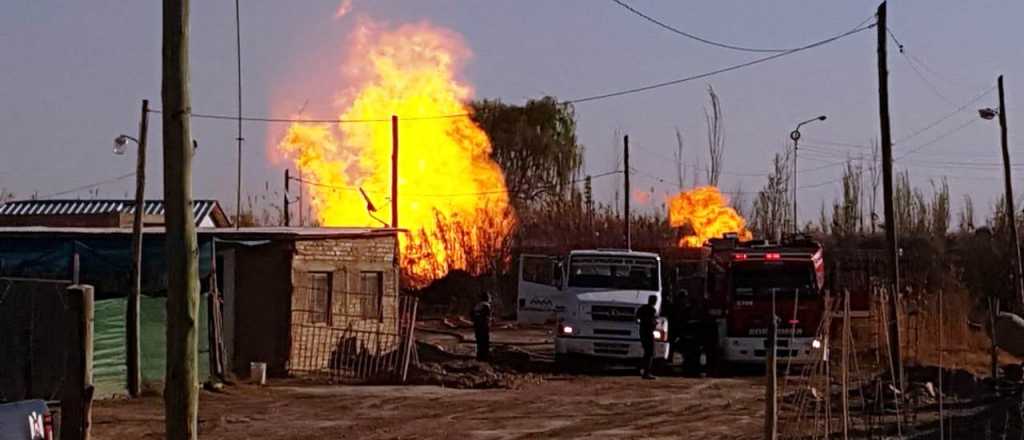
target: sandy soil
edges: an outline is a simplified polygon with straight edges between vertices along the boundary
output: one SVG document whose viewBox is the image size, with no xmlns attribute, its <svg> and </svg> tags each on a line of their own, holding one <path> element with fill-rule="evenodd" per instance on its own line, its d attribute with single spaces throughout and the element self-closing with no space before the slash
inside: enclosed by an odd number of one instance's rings
<svg viewBox="0 0 1024 440">
<path fill-rule="evenodd" d="M 663 377 L 656 381 L 643 381 L 631 375 L 551 378 L 540 384 L 527 385 L 517 390 L 459 390 L 428 386 L 344 386 L 306 385 L 294 382 L 277 382 L 268 387 L 242 386 L 229 387 L 225 393 L 202 392 L 200 408 L 200 433 L 204 438 L 249 439 L 357 438 L 362 439 L 426 438 L 508 439 L 531 438 L 687 438 L 728 439 L 759 438 L 763 419 L 763 389 L 760 378 L 710 379 Z M 94 439 L 163 438 L 162 400 L 156 396 L 139 399 L 98 402 L 94 409 Z"/>
</svg>

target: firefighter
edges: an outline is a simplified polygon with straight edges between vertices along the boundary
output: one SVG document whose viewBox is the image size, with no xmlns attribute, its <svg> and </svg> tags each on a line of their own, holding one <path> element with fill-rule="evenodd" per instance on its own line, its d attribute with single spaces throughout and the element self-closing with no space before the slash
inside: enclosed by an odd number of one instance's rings
<svg viewBox="0 0 1024 440">
<path fill-rule="evenodd" d="M 642 378 L 650 380 L 656 378 L 653 374 L 654 348 L 654 332 L 656 325 L 657 314 L 656 305 L 659 298 L 652 294 L 648 299 L 648 303 L 637 309 L 637 320 L 639 328 L 639 335 L 643 350 L 643 357 L 640 367 L 640 371 Z"/>
<path fill-rule="evenodd" d="M 475 306 L 472 314 L 477 352 L 476 359 L 485 362 L 490 360 L 490 325 L 492 310 L 490 293 L 485 291 L 481 294 L 480 301 Z"/>
</svg>

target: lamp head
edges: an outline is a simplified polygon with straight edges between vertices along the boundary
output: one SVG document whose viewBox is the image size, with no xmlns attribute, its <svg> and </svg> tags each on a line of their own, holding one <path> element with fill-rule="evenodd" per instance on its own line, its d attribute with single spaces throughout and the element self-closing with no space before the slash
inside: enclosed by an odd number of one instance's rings
<svg viewBox="0 0 1024 440">
<path fill-rule="evenodd" d="M 817 118 L 820 121 L 824 121 L 828 118 L 827 117 L 826 115 L 822 115 Z"/>
<path fill-rule="evenodd" d="M 121 155 L 125 154 L 127 141 L 128 141 L 128 137 L 122 134 L 118 136 L 114 139 L 114 143 L 113 152 L 117 155 Z"/>
<path fill-rule="evenodd" d="M 998 112 L 996 109 L 989 108 L 978 109 L 979 115 L 982 119 L 991 120 L 997 116 Z"/>
</svg>

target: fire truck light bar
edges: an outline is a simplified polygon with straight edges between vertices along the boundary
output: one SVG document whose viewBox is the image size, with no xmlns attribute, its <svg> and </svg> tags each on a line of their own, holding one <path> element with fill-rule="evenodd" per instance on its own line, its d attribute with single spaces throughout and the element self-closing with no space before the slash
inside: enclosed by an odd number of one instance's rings
<svg viewBox="0 0 1024 440">
<path fill-rule="evenodd" d="M 737 253 L 733 254 L 733 259 L 736 261 L 743 261 L 747 260 L 748 255 L 744 253 Z"/>
<path fill-rule="evenodd" d="M 781 259 L 781 255 L 778 253 L 766 253 L 765 255 L 765 259 L 770 261 L 779 260 Z"/>
</svg>

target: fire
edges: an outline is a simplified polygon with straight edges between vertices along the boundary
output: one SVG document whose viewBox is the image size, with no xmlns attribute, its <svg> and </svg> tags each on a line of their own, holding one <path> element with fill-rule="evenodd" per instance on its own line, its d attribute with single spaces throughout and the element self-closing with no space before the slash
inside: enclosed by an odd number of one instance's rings
<svg viewBox="0 0 1024 440">
<path fill-rule="evenodd" d="M 679 242 L 680 247 L 700 247 L 709 239 L 719 237 L 726 233 L 734 232 L 738 234 L 741 239 L 748 240 L 752 238 L 751 234 L 746 228 L 746 220 L 732 208 L 728 206 L 728 200 L 715 186 L 705 186 L 682 192 L 670 198 L 669 203 L 669 216 L 670 224 L 673 228 L 688 227 L 692 230 L 692 234 L 684 235 Z"/>
<path fill-rule="evenodd" d="M 403 25 L 391 30 L 364 21 L 352 35 L 343 66 L 339 124 L 294 123 L 276 148 L 300 169 L 306 181 L 311 205 L 319 222 L 325 226 L 383 226 L 391 221 L 390 201 L 392 140 L 391 115 L 398 115 L 399 146 L 398 199 L 399 226 L 410 231 L 400 237 L 401 265 L 407 280 L 414 286 L 421 286 L 457 268 L 478 274 L 505 243 L 515 223 L 501 169 L 490 157 L 491 145 L 487 135 L 467 116 L 472 89 L 455 76 L 470 53 L 457 34 L 425 23 Z"/>
</svg>

